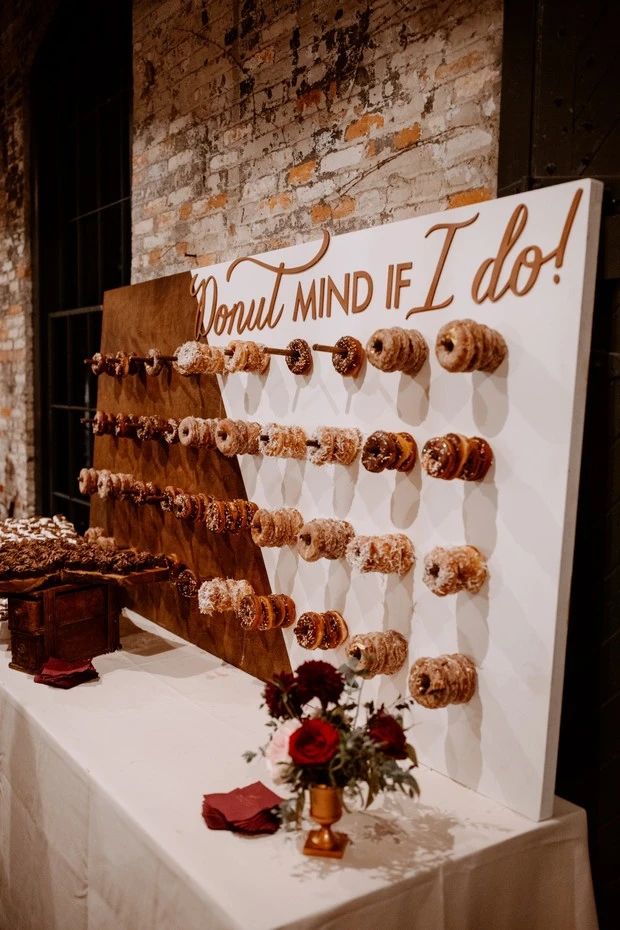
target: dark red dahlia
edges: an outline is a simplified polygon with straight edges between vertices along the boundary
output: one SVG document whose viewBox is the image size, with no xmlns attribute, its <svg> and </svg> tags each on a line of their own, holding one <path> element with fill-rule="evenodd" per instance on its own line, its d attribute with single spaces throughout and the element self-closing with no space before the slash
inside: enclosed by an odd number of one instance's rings
<svg viewBox="0 0 620 930">
<path fill-rule="evenodd" d="M 407 759 L 406 744 L 406 735 L 399 721 L 391 715 L 381 709 L 367 721 L 366 729 L 372 740 L 378 744 L 384 754 L 394 759 Z"/>
<path fill-rule="evenodd" d="M 303 702 L 300 699 L 296 678 L 292 673 L 283 672 L 274 676 L 273 680 L 266 684 L 263 693 L 264 699 L 271 717 L 286 719 L 299 716 Z"/>
<path fill-rule="evenodd" d="M 334 666 L 324 661 L 316 660 L 303 663 L 297 670 L 297 682 L 299 698 L 303 705 L 315 697 L 319 699 L 324 708 L 330 703 L 337 704 L 345 685 L 344 679 Z"/>
</svg>

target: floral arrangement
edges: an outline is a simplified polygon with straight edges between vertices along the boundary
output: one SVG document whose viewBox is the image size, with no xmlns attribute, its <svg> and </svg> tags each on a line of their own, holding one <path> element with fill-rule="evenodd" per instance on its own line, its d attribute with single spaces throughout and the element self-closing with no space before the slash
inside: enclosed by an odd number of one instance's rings
<svg viewBox="0 0 620 930">
<path fill-rule="evenodd" d="M 411 797 L 419 795 L 419 788 L 411 770 L 417 766 L 416 752 L 406 737 L 401 712 L 409 706 L 408 700 L 396 703 L 392 711 L 371 701 L 364 704 L 365 722 L 359 723 L 362 707 L 360 682 L 346 665 L 339 670 L 325 661 L 308 661 L 299 666 L 296 673 L 281 673 L 265 685 L 263 697 L 270 719 L 267 725 L 273 730 L 269 743 L 259 750 L 265 758 L 274 782 L 290 787 L 297 821 L 301 815 L 307 790 L 318 785 L 340 788 L 348 798 L 357 796 L 367 808 L 380 792 L 399 790 Z M 258 753 L 248 751 L 244 756 L 250 762 Z M 408 766 L 398 764 L 407 759 Z"/>
</svg>

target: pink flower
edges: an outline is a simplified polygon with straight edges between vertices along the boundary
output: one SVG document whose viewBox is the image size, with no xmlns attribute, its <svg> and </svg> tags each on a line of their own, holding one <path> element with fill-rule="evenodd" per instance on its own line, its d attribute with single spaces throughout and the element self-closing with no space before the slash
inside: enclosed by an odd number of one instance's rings
<svg viewBox="0 0 620 930">
<path fill-rule="evenodd" d="M 287 720 L 279 726 L 273 735 L 265 751 L 265 756 L 268 770 L 275 784 L 282 784 L 283 780 L 282 766 L 291 763 L 291 757 L 289 751 L 289 740 L 292 733 L 298 729 L 300 725 L 298 720 Z"/>
</svg>

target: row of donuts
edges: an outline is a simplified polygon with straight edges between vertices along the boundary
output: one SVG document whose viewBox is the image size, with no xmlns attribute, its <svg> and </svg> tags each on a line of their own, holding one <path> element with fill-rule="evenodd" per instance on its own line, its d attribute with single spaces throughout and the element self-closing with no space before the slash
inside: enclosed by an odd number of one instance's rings
<svg viewBox="0 0 620 930">
<path fill-rule="evenodd" d="M 429 354 L 428 344 L 420 331 L 389 327 L 374 331 L 364 348 L 360 340 L 348 335 L 339 338 L 334 345 L 308 344 L 304 339 L 294 339 L 285 348 L 269 347 L 248 340 L 232 340 L 225 349 L 196 341 L 189 341 L 178 346 L 173 355 L 163 355 L 158 348 L 150 348 L 144 357 L 132 352 L 119 351 L 114 354 L 96 353 L 85 361 L 96 376 L 105 374 L 121 378 L 144 371 L 148 376 L 157 376 L 170 365 L 182 376 L 244 372 L 267 373 L 273 355 L 283 356 L 290 371 L 297 375 L 309 375 L 313 367 L 312 351 L 330 353 L 334 369 L 344 377 L 356 377 L 360 372 L 365 358 L 376 368 L 385 372 L 401 372 L 414 376 L 421 370 Z M 506 357 L 507 346 L 500 332 L 470 319 L 462 319 L 445 324 L 438 332 L 435 343 L 435 353 L 440 365 L 449 372 L 495 371 Z"/>
<path fill-rule="evenodd" d="M 273 511 L 259 508 L 256 503 L 242 499 L 218 500 L 209 495 L 188 493 L 174 486 L 168 486 L 162 490 L 153 483 L 139 481 L 129 474 L 113 473 L 107 470 L 83 469 L 79 479 L 79 487 L 82 494 L 98 494 L 102 499 L 119 498 L 142 504 L 153 503 L 180 519 L 190 519 L 216 533 L 234 533 L 249 529 L 254 542 L 261 547 L 295 546 L 304 561 L 313 562 L 323 558 L 330 560 L 345 558 L 353 568 L 362 573 L 373 572 L 404 575 L 412 569 L 415 563 L 414 547 L 408 536 L 398 533 L 370 536 L 356 534 L 352 525 L 346 521 L 328 518 L 305 521 L 300 512 L 291 507 Z M 442 596 L 465 590 L 476 594 L 486 581 L 488 570 L 485 558 L 475 546 L 466 545 L 452 548 L 435 547 L 425 558 L 424 582 L 435 594 Z"/>
<path fill-rule="evenodd" d="M 257 595 L 249 581 L 216 577 L 203 582 L 196 590 L 199 611 L 208 616 L 232 611 L 245 631 L 265 631 L 292 627 L 297 643 L 303 648 L 328 650 L 338 648 L 346 643 L 346 654 L 348 663 L 356 673 L 368 679 L 379 675 L 395 675 L 407 661 L 408 646 L 405 637 L 395 630 L 363 633 L 350 637 L 347 622 L 339 611 L 329 610 L 323 612 L 307 611 L 297 619 L 295 602 L 286 594 Z M 458 653 L 433 657 L 422 657 L 414 662 L 409 673 L 409 690 L 415 701 L 426 708 L 433 709 L 470 701 L 476 689 L 477 671 L 472 661 L 465 655 Z"/>
<path fill-rule="evenodd" d="M 316 465 L 333 464 L 351 465 L 360 454 L 363 467 L 372 473 L 390 470 L 406 473 L 412 470 L 418 458 L 418 448 L 414 437 L 406 432 L 375 431 L 364 440 L 360 431 L 354 428 L 319 427 L 308 435 L 302 427 L 272 423 L 265 425 L 241 420 L 188 417 L 180 419 L 97 411 L 89 421 L 94 434 L 146 440 L 162 440 L 169 444 L 179 443 L 187 447 L 215 448 L 225 457 L 246 454 L 307 460 Z M 493 463 L 493 451 L 487 440 L 481 437 L 466 437 L 454 432 L 428 440 L 424 445 L 420 461 L 426 473 L 433 477 L 447 479 L 460 478 L 467 481 L 481 481 Z"/>
</svg>

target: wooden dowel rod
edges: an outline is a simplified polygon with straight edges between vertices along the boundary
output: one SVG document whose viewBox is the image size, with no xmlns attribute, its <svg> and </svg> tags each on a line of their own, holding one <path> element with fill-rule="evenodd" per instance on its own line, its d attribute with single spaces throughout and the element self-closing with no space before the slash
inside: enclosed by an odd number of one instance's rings
<svg viewBox="0 0 620 930">
<path fill-rule="evenodd" d="M 312 350 L 317 351 L 328 352 L 332 354 L 344 354 L 343 351 L 335 346 L 331 346 L 319 344 L 312 344 Z"/>
<path fill-rule="evenodd" d="M 271 355 L 277 355 L 286 357 L 291 355 L 291 352 L 287 349 L 278 348 L 270 347 L 265 347 L 264 351 Z"/>
<path fill-rule="evenodd" d="M 269 436 L 265 434 L 261 434 L 259 437 L 260 441 L 264 442 L 268 442 L 270 437 Z"/>
<path fill-rule="evenodd" d="M 234 353 L 234 350 L 230 349 L 227 349 L 223 351 L 223 354 L 228 357 L 232 357 Z"/>
<path fill-rule="evenodd" d="M 306 440 L 306 446 L 315 448 L 319 448 L 321 443 L 317 440 L 309 439 L 310 440 Z"/>
</svg>

